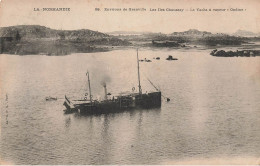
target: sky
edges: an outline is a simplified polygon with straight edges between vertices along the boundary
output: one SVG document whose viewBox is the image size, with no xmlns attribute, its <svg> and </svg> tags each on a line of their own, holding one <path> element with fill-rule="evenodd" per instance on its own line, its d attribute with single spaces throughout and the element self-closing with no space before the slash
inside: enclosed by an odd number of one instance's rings
<svg viewBox="0 0 260 166">
<path fill-rule="evenodd" d="M 1 0 L 0 7 L 0 27 L 19 25 L 41 25 L 56 29 L 70 30 L 77 29 L 89 29 L 102 32 L 125 31 L 131 31 L 144 32 L 142 31 L 169 33 L 184 31 L 190 29 L 195 29 L 217 33 L 233 33 L 240 29 L 260 33 L 260 0 L 180 0 L 106 0 L 21 0 Z M 208 9 L 243 9 L 243 11 L 227 11 L 223 12 L 215 11 L 197 11 L 197 8 L 210 10 Z M 149 11 L 152 9 L 159 9 L 157 8 L 167 9 L 165 8 L 176 9 L 184 9 L 184 12 L 160 11 Z M 43 11 L 42 8 L 70 8 L 70 11 Z M 122 11 L 124 8 L 145 8 L 147 11 Z M 121 11 L 104 11 L 104 8 L 121 8 Z M 34 11 L 34 8 L 38 8 L 42 11 L 40 11 Z M 102 11 L 95 11 L 95 8 L 98 8 Z M 189 11 L 193 9 L 196 11 Z"/>
</svg>

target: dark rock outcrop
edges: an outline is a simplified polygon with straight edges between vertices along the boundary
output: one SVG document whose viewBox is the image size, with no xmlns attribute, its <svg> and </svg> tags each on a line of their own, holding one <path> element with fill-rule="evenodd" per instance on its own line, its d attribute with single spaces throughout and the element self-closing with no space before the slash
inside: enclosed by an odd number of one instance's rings
<svg viewBox="0 0 260 166">
<path fill-rule="evenodd" d="M 235 51 L 227 51 L 221 50 L 217 51 L 216 49 L 214 50 L 210 53 L 212 56 L 223 57 L 249 57 L 260 56 L 260 50 L 247 50 L 237 51 L 239 50 Z"/>
</svg>

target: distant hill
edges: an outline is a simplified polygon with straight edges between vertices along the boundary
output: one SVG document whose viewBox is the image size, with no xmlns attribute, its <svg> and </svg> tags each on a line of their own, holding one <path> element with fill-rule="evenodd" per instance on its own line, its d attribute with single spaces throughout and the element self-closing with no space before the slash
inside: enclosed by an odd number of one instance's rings
<svg viewBox="0 0 260 166">
<path fill-rule="evenodd" d="M 152 39 L 155 41 L 168 41 L 175 42 L 180 44 L 180 46 L 184 47 L 184 45 L 190 45 L 188 44 L 199 45 L 211 46 L 224 45 L 241 45 L 244 41 L 245 40 L 241 37 L 239 37 L 231 36 L 226 34 L 220 33 L 214 34 L 210 32 L 204 31 L 200 31 L 196 29 L 189 29 L 191 30 L 180 32 L 174 32 L 165 36 L 161 35 L 160 36 L 156 36 Z"/>
<path fill-rule="evenodd" d="M 140 35 L 123 35 L 115 36 L 121 39 L 125 39 L 135 44 L 140 44 L 146 46 L 151 46 L 151 47 L 160 45 L 160 47 L 186 47 L 186 45 L 203 45 L 208 46 L 229 45 L 240 45 L 243 43 L 247 42 L 247 39 L 243 37 L 237 36 L 232 36 L 227 34 L 221 33 L 213 33 L 205 31 L 200 31 L 196 29 L 189 29 L 189 30 L 181 32 L 174 32 L 169 34 L 159 33 L 145 33 L 140 32 Z M 133 34 L 137 32 L 119 32 L 117 33 L 126 34 Z"/>
<path fill-rule="evenodd" d="M 144 32 L 130 31 L 112 31 L 114 32 L 109 32 L 106 34 L 117 36 L 121 35 L 125 36 L 130 35 L 141 35 L 149 33 L 152 33 L 150 32 Z"/>
<path fill-rule="evenodd" d="M 16 26 L 4 27 L 0 28 L 0 37 L 14 37 L 16 34 L 18 32 L 22 38 L 26 39 L 30 39 L 49 38 L 56 38 L 73 39 L 71 40 L 78 39 L 85 39 L 90 40 L 104 38 L 109 37 L 109 35 L 99 32 L 86 29 L 76 30 L 57 30 L 48 28 L 44 26 L 34 25 L 18 25 L 20 26 Z"/>
<path fill-rule="evenodd" d="M 212 35 L 212 33 L 210 32 L 204 31 L 200 31 L 196 29 L 189 29 L 191 30 L 180 32 L 175 32 L 168 34 L 151 32 L 144 32 L 146 31 L 142 32 L 128 31 L 120 31 L 108 32 L 108 34 L 116 36 L 124 36 L 139 35 L 143 35 L 147 37 L 148 36 L 166 36 L 166 35 L 170 36 L 174 35 L 183 36 L 199 36 L 208 35 Z"/>
<path fill-rule="evenodd" d="M 232 35 L 236 36 L 247 37 L 259 37 L 260 35 L 259 33 L 254 33 L 250 31 L 243 30 L 239 30 L 232 34 Z"/>
<path fill-rule="evenodd" d="M 196 29 L 190 29 L 190 30 L 182 32 L 174 32 L 170 35 L 178 35 L 187 36 L 185 35 L 190 36 L 194 36 L 195 34 L 195 36 L 210 35 L 213 33 L 205 31 L 200 31 Z"/>
<path fill-rule="evenodd" d="M 16 26 L 4 27 L 0 28 L 0 53 L 17 54 L 23 55 L 34 54 L 62 55 L 73 53 L 81 53 L 92 52 L 107 51 L 109 46 L 126 46 L 132 44 L 125 40 L 120 39 L 114 36 L 99 32 L 86 29 L 76 30 L 57 30 L 49 28 L 44 26 L 34 25 L 20 25 Z"/>
</svg>

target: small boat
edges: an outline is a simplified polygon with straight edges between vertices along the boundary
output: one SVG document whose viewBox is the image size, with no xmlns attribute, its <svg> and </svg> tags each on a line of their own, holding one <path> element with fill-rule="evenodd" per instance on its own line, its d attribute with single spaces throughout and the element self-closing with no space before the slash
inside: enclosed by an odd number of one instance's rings
<svg viewBox="0 0 260 166">
<path fill-rule="evenodd" d="M 150 60 L 145 58 L 145 62 L 153 62 Z"/>
<path fill-rule="evenodd" d="M 160 57 L 156 57 L 156 60 L 160 60 Z"/>
<path fill-rule="evenodd" d="M 177 58 L 173 58 L 170 54 L 167 59 L 166 57 L 166 60 L 179 60 Z"/>
<path fill-rule="evenodd" d="M 53 97 L 49 96 L 45 98 L 46 101 L 50 101 L 57 100 L 57 97 Z"/>
</svg>

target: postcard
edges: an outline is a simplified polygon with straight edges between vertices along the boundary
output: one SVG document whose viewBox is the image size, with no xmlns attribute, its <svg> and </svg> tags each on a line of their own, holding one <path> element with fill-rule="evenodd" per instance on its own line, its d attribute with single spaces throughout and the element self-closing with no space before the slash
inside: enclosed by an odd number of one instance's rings
<svg viewBox="0 0 260 166">
<path fill-rule="evenodd" d="M 260 159 L 260 0 L 161 0 L 95 0 L 0 0 L 0 84 L 1 136 L 0 163 L 4 165 L 203 165 L 230 165 L 234 164 L 251 165 L 260 165 Z"/>
</svg>

